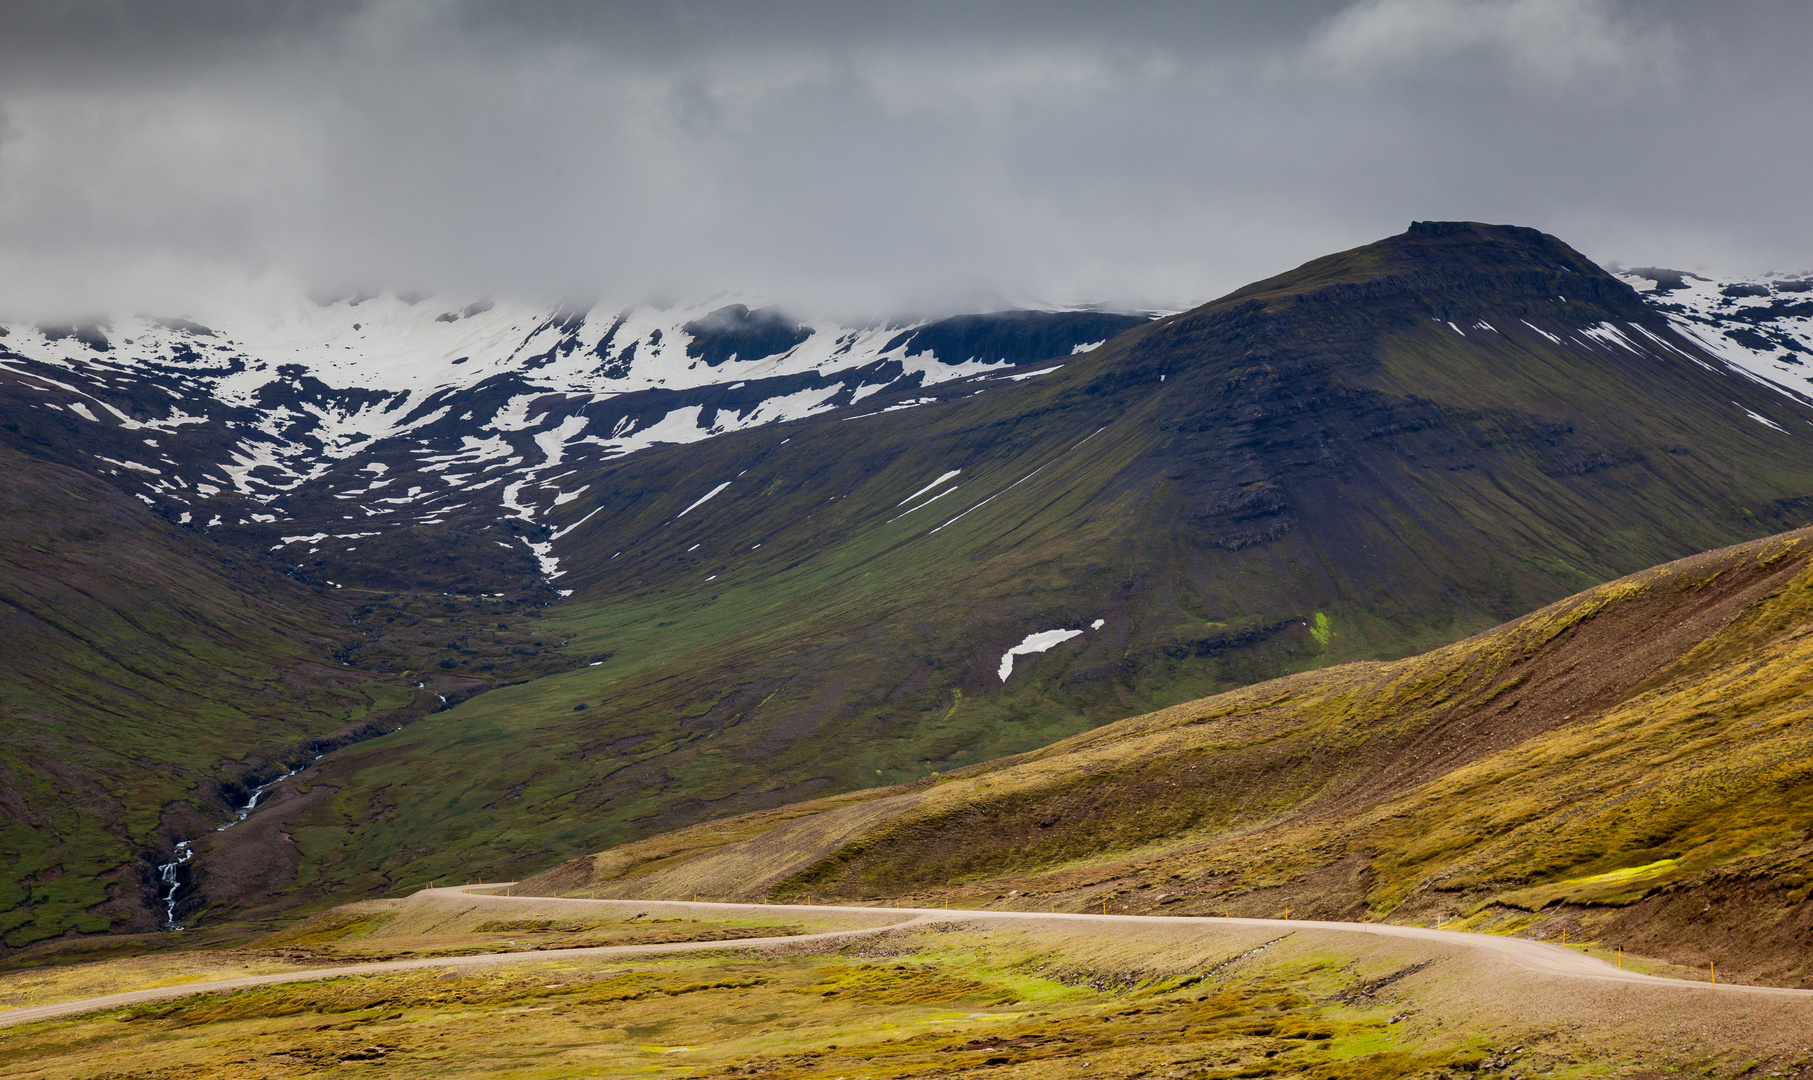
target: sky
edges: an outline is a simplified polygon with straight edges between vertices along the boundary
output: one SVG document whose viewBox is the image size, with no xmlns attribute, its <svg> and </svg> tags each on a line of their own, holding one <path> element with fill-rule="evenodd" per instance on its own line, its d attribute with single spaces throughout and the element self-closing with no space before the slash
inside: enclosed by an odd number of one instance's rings
<svg viewBox="0 0 1813 1080">
<path fill-rule="evenodd" d="M 1813 5 L 1530 0 L 1382 0 L 1248 3 L 754 2 L 581 3 L 576 0 L 337 0 L 326 2 L 0 0 L 0 317 L 206 314 L 263 290 L 387 288 L 452 296 L 617 303 L 707 297 L 726 290 L 772 298 L 803 314 L 852 318 L 1027 306 L 1189 307 L 1322 254 L 1401 232 L 1411 220 L 1461 218 L 1541 227 L 1601 262 L 1740 274 L 1812 268 L 1813 65 Z"/>
</svg>

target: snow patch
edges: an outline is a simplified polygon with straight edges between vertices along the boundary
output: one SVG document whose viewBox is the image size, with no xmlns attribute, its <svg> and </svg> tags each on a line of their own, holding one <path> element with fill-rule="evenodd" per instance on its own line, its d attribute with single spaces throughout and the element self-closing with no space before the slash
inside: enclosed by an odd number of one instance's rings
<svg viewBox="0 0 1813 1080">
<path fill-rule="evenodd" d="M 1787 433 L 1786 430 L 1779 425 L 1765 417 L 1741 406 L 1738 406 L 1749 418 L 1778 432 Z M 1734 406 L 1738 403 L 1733 402 Z"/>
<path fill-rule="evenodd" d="M 1588 337 L 1605 344 L 1615 345 L 1637 355 L 1643 355 L 1644 351 L 1632 342 L 1623 332 L 1608 322 L 1602 322 L 1594 326 L 1583 328 L 1581 332 Z"/>
<path fill-rule="evenodd" d="M 897 506 L 903 506 L 929 491 L 960 475 L 961 469 L 954 469 L 946 472 L 933 481 L 902 500 Z"/>
<path fill-rule="evenodd" d="M 714 488 L 676 515 L 676 520 L 719 494 L 731 485 L 732 481 L 727 481 Z"/>
<path fill-rule="evenodd" d="M 953 486 L 907 510 L 901 514 L 889 519 L 886 523 L 891 523 L 915 512 L 919 509 L 926 507 L 958 489 L 957 485 Z"/>
<path fill-rule="evenodd" d="M 1028 655 L 1043 652 L 1074 637 L 1083 635 L 1084 631 L 1058 629 L 1029 634 L 1017 645 L 1011 648 L 1002 655 L 998 670 L 999 679 L 1005 684 L 1012 671 L 1015 655 Z"/>
</svg>

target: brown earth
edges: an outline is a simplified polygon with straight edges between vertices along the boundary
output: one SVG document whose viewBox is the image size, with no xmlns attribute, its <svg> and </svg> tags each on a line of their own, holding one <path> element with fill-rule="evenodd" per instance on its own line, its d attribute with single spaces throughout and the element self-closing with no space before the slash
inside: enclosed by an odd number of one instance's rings
<svg viewBox="0 0 1813 1080">
<path fill-rule="evenodd" d="M 598 888 L 623 897 L 947 898 L 1005 908 L 1255 915 L 1435 922 L 1543 937 L 1566 928 L 1693 968 L 1715 960 L 1735 978 L 1813 986 L 1808 879 L 1813 871 L 1813 530 L 1806 529 L 1665 565 L 1591 590 L 1475 637 L 1406 661 L 1354 664 L 1297 675 L 1116 723 L 1044 749 L 913 785 L 863 792 L 705 825 L 565 863 L 524 883 L 542 893 Z"/>
</svg>

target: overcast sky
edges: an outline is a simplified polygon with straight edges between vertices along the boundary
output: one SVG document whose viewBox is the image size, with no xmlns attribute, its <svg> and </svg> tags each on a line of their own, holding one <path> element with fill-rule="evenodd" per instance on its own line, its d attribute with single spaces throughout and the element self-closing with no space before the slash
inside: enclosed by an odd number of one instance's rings
<svg viewBox="0 0 1813 1080">
<path fill-rule="evenodd" d="M 539 2 L 0 2 L 0 311 L 17 318 L 112 312 L 203 313 L 251 288 L 375 286 L 528 299 L 702 297 L 727 289 L 766 294 L 807 313 L 851 316 L 1031 304 L 1192 305 L 1315 256 L 1401 231 L 1411 219 L 1465 218 L 1539 226 L 1599 260 L 1742 273 L 1813 266 L 1811 5 L 1432 0 L 1234 4 Z"/>
</svg>

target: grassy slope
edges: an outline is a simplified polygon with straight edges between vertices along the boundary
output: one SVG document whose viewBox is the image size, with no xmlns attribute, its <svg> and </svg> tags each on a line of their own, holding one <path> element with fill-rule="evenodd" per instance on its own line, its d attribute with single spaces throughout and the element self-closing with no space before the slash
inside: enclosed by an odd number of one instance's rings
<svg viewBox="0 0 1813 1080">
<path fill-rule="evenodd" d="M 8 871 L 0 881 L 0 939 L 10 948 L 67 932 L 149 927 L 152 915 L 145 905 L 152 854 L 168 852 L 173 838 L 204 831 L 225 818 L 224 785 L 269 771 L 312 737 L 332 735 L 381 709 L 410 701 L 403 685 L 328 667 L 334 646 L 326 617 L 304 590 L 211 552 L 109 486 L 75 472 L 0 451 L 0 638 L 6 642 L 0 685 L 0 843 Z"/>
<path fill-rule="evenodd" d="M 1076 734 L 1104 721 L 1295 671 L 1428 649 L 1618 574 L 1800 523 L 1813 478 L 1798 441 L 1745 418 L 1744 407 L 1788 426 L 1804 422 L 1785 400 L 1664 350 L 1653 356 L 1590 341 L 1578 329 L 1614 317 L 1668 333 L 1626 288 L 1554 240 L 1526 230 L 1477 229 L 1453 235 L 1408 235 L 1323 260 L 1189 313 L 1134 331 L 1054 374 L 913 412 L 791 425 L 628 458 L 571 508 L 561 553 L 579 595 L 547 617 L 578 659 L 603 663 L 494 693 L 328 763 L 319 779 L 338 793 L 293 821 L 311 887 L 380 891 L 459 872 L 503 874 L 676 825 L 878 783 L 908 781 Z M 1022 657 L 1005 686 L 994 673 L 1001 654 L 1030 631 L 1108 623 L 1040 657 Z M 902 499 L 946 470 L 962 468 L 959 492 L 896 521 Z M 682 518 L 678 512 L 728 478 L 732 487 Z M 988 496 L 994 499 L 942 532 L 930 528 Z"/>
<path fill-rule="evenodd" d="M 960 776 L 697 827 L 557 867 L 530 888 L 601 888 L 615 895 L 888 897 L 952 892 L 1020 905 L 1276 915 L 1288 905 L 1304 916 L 1417 920 L 1462 918 L 1519 931 L 1546 909 L 1545 927 L 1606 932 L 1687 964 L 1717 956 L 1722 969 L 1795 985 L 1812 982 L 1813 905 L 1808 900 L 1813 838 L 1813 529 L 1671 563 L 1588 591 L 1488 633 L 1403 661 L 1346 665 L 1255 686 L 1110 725 L 1031 754 L 965 770 Z"/>
</svg>

